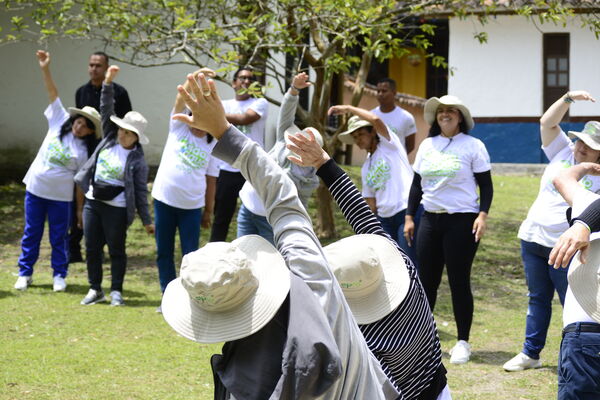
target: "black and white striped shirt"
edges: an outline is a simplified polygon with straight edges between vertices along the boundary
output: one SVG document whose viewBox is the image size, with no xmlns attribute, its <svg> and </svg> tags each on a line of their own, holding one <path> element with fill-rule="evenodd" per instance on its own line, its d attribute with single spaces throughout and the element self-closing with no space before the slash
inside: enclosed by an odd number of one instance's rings
<svg viewBox="0 0 600 400">
<path fill-rule="evenodd" d="M 387 237 L 403 255 L 406 263 L 411 281 L 407 296 L 393 312 L 376 322 L 359 326 L 365 338 L 369 348 L 379 361 L 385 373 L 400 391 L 402 400 L 415 399 L 431 384 L 441 363 L 441 350 L 436 325 L 414 265 L 398 246 L 396 242 L 383 230 L 379 222 L 366 203 L 358 190 L 346 173 L 331 160 L 318 169 L 318 175 L 322 178 L 344 215 L 356 234 L 375 234 Z"/>
</svg>

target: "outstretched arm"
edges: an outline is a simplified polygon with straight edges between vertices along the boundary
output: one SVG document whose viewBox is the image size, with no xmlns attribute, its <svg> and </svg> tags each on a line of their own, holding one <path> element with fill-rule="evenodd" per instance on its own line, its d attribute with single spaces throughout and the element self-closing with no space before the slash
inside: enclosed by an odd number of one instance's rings
<svg viewBox="0 0 600 400">
<path fill-rule="evenodd" d="M 57 99 L 58 95 L 58 91 L 56 87 L 55 83 L 51 75 L 50 68 L 50 53 L 42 50 L 37 50 L 36 54 L 42 73 L 43 79 L 48 95 L 50 104 L 52 103 Z"/>
<path fill-rule="evenodd" d="M 285 140 L 284 134 L 287 129 L 294 124 L 295 115 L 299 99 L 298 95 L 302 89 L 309 87 L 311 84 L 308 80 L 308 75 L 303 72 L 296 75 L 293 79 L 290 87 L 284 96 L 279 113 L 277 125 L 277 136 L 276 140 L 280 142 Z"/>
<path fill-rule="evenodd" d="M 391 140 L 390 134 L 384 122 L 375 114 L 367 110 L 360 108 L 348 105 L 337 105 L 331 107 L 328 111 L 328 115 L 340 115 L 348 113 L 351 113 L 357 116 L 361 119 L 365 120 L 372 124 L 376 131 L 378 133 L 384 137 L 389 141 Z"/>
<path fill-rule="evenodd" d="M 182 113 L 185 109 L 185 102 L 180 93 L 178 91 L 175 101 L 173 109 L 173 113 Z M 216 76 L 215 72 L 209 68 L 200 68 L 192 73 L 193 76 L 196 77 L 202 72 L 206 77 L 212 78 Z M 189 84 L 187 80 L 183 83 L 183 87 L 187 90 L 189 89 Z"/>
<path fill-rule="evenodd" d="M 105 78 L 102 85 L 100 104 L 100 112 L 102 121 L 103 135 L 106 137 L 114 130 L 112 121 L 110 119 L 111 116 L 115 115 L 114 86 L 113 81 L 121 69 L 116 65 L 110 65 L 105 74 Z"/>
<path fill-rule="evenodd" d="M 588 92 L 580 90 L 575 91 L 569 91 L 550 106 L 540 119 L 540 129 L 542 144 L 545 147 L 549 146 L 559 134 L 561 129 L 558 125 L 568 110 L 571 103 L 575 101 L 590 101 L 595 102 L 595 100 Z"/>
</svg>

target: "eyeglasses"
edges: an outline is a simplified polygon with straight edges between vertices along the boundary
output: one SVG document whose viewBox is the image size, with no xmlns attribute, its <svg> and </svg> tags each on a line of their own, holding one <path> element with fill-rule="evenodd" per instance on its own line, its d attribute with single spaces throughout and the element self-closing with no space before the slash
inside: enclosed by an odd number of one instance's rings
<svg viewBox="0 0 600 400">
<path fill-rule="evenodd" d="M 256 81 L 256 78 L 254 76 L 248 75 L 250 76 L 240 76 L 236 77 L 237 80 L 242 81 L 248 81 L 252 82 Z"/>
</svg>

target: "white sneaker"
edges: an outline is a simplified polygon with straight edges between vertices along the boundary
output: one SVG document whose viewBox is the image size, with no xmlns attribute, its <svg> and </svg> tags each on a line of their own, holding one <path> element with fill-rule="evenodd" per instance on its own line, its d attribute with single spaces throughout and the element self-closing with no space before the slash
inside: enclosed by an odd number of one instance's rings
<svg viewBox="0 0 600 400">
<path fill-rule="evenodd" d="M 121 293 L 120 291 L 111 291 L 110 295 L 111 297 L 111 306 L 122 306 L 125 304 Z"/>
<path fill-rule="evenodd" d="M 450 359 L 450 363 L 455 364 L 463 364 L 468 362 L 471 354 L 471 350 L 470 346 L 467 342 L 463 340 L 459 340 L 456 344 L 450 351 L 451 358 Z"/>
<path fill-rule="evenodd" d="M 14 289 L 23 291 L 27 289 L 29 285 L 31 285 L 33 281 L 32 277 L 30 276 L 19 276 L 14 286 Z"/>
<path fill-rule="evenodd" d="M 92 305 L 97 303 L 106 301 L 105 295 L 102 291 L 98 291 L 93 289 L 89 289 L 88 293 L 80 303 L 80 304 L 85 305 Z"/>
<path fill-rule="evenodd" d="M 522 371 L 527 369 L 536 368 L 540 368 L 542 365 L 541 359 L 534 359 L 521 352 L 514 357 L 508 361 L 503 365 L 504 370 L 511 372 Z"/>
<path fill-rule="evenodd" d="M 53 279 L 53 291 L 56 292 L 64 292 L 66 289 L 67 285 L 65 279 L 60 276 L 55 276 Z"/>
</svg>

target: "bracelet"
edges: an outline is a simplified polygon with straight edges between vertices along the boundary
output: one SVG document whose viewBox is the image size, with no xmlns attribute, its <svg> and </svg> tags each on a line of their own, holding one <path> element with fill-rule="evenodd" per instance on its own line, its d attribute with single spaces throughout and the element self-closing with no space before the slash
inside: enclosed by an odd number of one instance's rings
<svg viewBox="0 0 600 400">
<path fill-rule="evenodd" d="M 569 94 L 569 92 L 567 92 L 563 100 L 564 100 L 565 103 L 570 104 L 575 102 L 574 99 L 571 98 Z"/>
<path fill-rule="evenodd" d="M 302 89 L 296 87 L 292 85 L 291 84 L 291 88 L 292 88 L 298 92 L 300 92 Z"/>
</svg>

